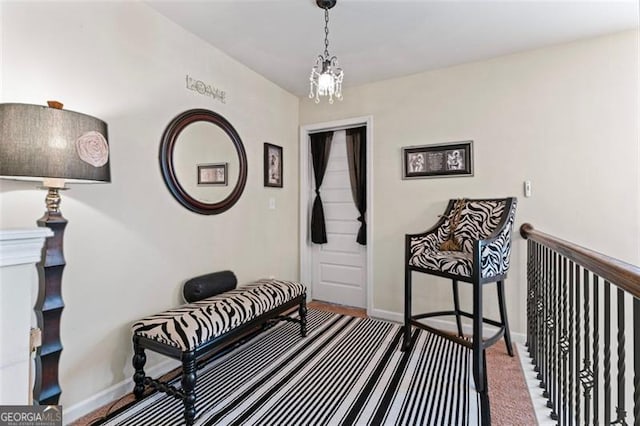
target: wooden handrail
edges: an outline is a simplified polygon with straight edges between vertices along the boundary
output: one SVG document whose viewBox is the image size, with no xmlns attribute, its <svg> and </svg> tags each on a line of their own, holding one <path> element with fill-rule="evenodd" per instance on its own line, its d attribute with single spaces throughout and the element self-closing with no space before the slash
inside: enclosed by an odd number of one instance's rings
<svg viewBox="0 0 640 426">
<path fill-rule="evenodd" d="M 631 264 L 622 261 L 592 250 L 555 237 L 537 230 L 530 223 L 525 223 L 520 228 L 520 233 L 523 238 L 534 241 L 552 249 L 583 267 L 591 271 L 597 275 L 629 293 L 635 297 L 640 299 L 640 268 Z"/>
</svg>

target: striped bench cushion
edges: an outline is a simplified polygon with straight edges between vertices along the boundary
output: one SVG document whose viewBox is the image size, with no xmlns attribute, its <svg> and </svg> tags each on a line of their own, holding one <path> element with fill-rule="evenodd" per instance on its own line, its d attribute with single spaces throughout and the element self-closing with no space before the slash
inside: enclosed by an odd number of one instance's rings
<svg viewBox="0 0 640 426">
<path fill-rule="evenodd" d="M 268 279 L 263 279 L 214 296 L 142 319 L 133 324 L 132 329 L 133 333 L 185 351 L 189 351 L 197 348 L 201 345 L 305 293 L 306 289 L 301 283 Z"/>
</svg>

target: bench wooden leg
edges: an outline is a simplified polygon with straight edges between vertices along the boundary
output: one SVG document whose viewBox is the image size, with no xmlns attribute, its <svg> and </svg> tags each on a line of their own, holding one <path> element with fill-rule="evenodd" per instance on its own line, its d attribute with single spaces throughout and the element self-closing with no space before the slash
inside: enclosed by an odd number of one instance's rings
<svg viewBox="0 0 640 426">
<path fill-rule="evenodd" d="M 195 409 L 196 395 L 195 389 L 196 383 L 196 360 L 195 351 L 183 352 L 182 355 L 183 370 L 181 384 L 185 395 L 183 400 L 184 408 L 184 417 L 187 426 L 193 425 L 196 415 L 196 407 Z"/>
<path fill-rule="evenodd" d="M 137 339 L 134 337 L 133 341 L 134 353 L 132 363 L 135 370 L 133 378 L 135 384 L 133 393 L 136 399 L 137 400 L 141 398 L 143 394 L 145 386 L 144 381 L 145 377 L 144 366 L 146 362 L 146 356 L 144 350 L 138 343 Z"/>
<path fill-rule="evenodd" d="M 307 320 L 306 315 L 307 317 L 306 297 L 306 293 L 302 295 L 302 297 L 298 311 L 299 311 L 300 327 L 300 332 L 302 337 L 305 337 L 307 334 Z"/>
</svg>

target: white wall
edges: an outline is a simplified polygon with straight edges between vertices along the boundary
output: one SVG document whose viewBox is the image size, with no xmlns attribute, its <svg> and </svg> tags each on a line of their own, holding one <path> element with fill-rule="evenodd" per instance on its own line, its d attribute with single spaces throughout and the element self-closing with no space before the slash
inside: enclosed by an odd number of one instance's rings
<svg viewBox="0 0 640 426">
<path fill-rule="evenodd" d="M 136 2 L 88 3 L 77 2 L 33 3 L 4 3 L 2 20 L 2 101 L 44 104 L 52 98 L 63 102 L 66 108 L 99 117 L 109 124 L 112 183 L 103 185 L 76 185 L 62 194 L 62 212 L 69 221 L 65 236 L 65 255 L 67 263 L 63 279 L 64 309 L 61 334 L 64 347 L 60 367 L 63 406 L 68 407 L 132 376 L 130 323 L 142 317 L 178 305 L 182 281 L 196 275 L 223 269 L 235 270 L 240 282 L 271 275 L 289 279 L 298 278 L 298 198 L 297 139 L 298 99 L 174 24 L 144 4 Z M 162 181 L 158 160 L 158 150 L 163 129 L 175 115 L 189 108 L 208 108 L 221 114 L 233 124 L 243 141 L 247 152 L 249 172 L 245 191 L 236 206 L 219 216 L 202 216 L 189 212 L 174 200 Z M 0 181 L 1 227 L 32 227 L 44 210 L 44 193 L 30 183 Z M 263 145 L 265 141 L 284 146 L 284 189 L 263 188 Z M 186 73 L 228 92 L 226 104 L 185 89 Z M 277 210 L 268 210 L 268 197 L 276 198 Z M 150 357 L 150 366 L 161 358 Z"/>
<path fill-rule="evenodd" d="M 636 264 L 640 263 L 639 201 L 640 197 L 638 127 L 638 32 L 623 33 L 541 49 L 365 85 L 345 91 L 343 102 L 317 105 L 307 99 L 300 101 L 300 124 L 308 124 L 370 114 L 374 116 L 373 177 L 374 191 L 374 309 L 402 313 L 403 286 L 404 234 L 422 231 L 434 224 L 450 198 L 519 196 L 516 227 L 527 221 L 543 231 Z M 475 177 L 401 181 L 401 147 L 470 139 L 474 141 Z M 511 270 L 506 289 L 512 331 L 525 333 L 526 245 L 516 231 Z M 415 308 L 451 305 L 450 283 L 433 277 L 423 278 L 414 273 Z M 523 183 L 530 179 L 534 190 L 531 198 L 523 198 Z M 495 286 L 490 286 L 485 305 L 495 307 Z M 471 297 L 467 290 L 464 305 L 471 309 Z"/>
</svg>

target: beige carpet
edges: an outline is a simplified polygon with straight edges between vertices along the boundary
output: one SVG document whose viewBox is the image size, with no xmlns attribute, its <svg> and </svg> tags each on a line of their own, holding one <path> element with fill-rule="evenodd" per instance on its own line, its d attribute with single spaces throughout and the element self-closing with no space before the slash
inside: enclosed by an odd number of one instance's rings
<svg viewBox="0 0 640 426">
<path fill-rule="evenodd" d="M 499 342 L 487 350 L 487 364 L 492 421 L 493 425 L 507 426 L 516 425 L 524 426 L 537 425 L 534 409 L 526 384 L 517 349 L 514 344 L 514 358 L 509 357 L 503 343 Z"/>
<path fill-rule="evenodd" d="M 507 355 L 504 343 L 500 342 L 487 350 L 487 363 L 492 419 L 492 424 L 497 426 L 526 425 L 536 425 L 535 415 L 519 360 L 517 350 L 514 346 L 516 356 L 512 358 Z M 97 420 L 101 419 L 109 412 L 116 410 L 120 407 L 132 401 L 134 397 L 130 394 L 122 399 L 109 404 L 83 417 L 72 424 L 74 426 L 81 426 L 90 425 Z M 314 301 L 309 304 L 309 308 L 324 310 L 341 314 L 362 317 L 366 316 L 365 310 L 329 304 Z"/>
</svg>

